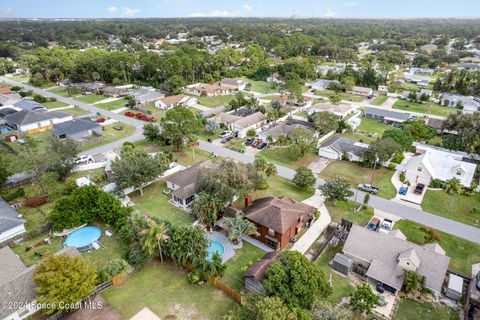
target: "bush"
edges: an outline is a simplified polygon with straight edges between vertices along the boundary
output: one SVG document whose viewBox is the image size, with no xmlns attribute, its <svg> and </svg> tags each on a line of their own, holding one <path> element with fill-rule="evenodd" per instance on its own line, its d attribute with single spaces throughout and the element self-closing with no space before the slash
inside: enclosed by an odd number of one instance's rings
<svg viewBox="0 0 480 320">
<path fill-rule="evenodd" d="M 47 99 L 51 102 L 54 102 L 58 100 L 54 97 L 51 97 Z"/>
<path fill-rule="evenodd" d="M 35 196 L 37 197 L 32 197 L 26 198 L 25 203 L 26 206 L 31 208 L 35 208 L 40 206 L 46 203 L 46 198 L 42 196 Z"/>
<path fill-rule="evenodd" d="M 432 180 L 431 181 L 429 187 L 434 188 L 442 188 L 443 186 L 443 181 L 442 181 L 438 179 L 434 179 Z"/>
<path fill-rule="evenodd" d="M 127 273 L 129 269 L 129 264 L 123 259 L 116 259 L 108 262 L 98 273 L 98 283 L 103 283 L 108 281 L 119 275 L 123 275 Z"/>
<path fill-rule="evenodd" d="M 314 213 L 315 220 L 319 218 L 321 214 L 320 211 L 316 210 Z"/>
<path fill-rule="evenodd" d="M 395 170 L 397 165 L 396 163 L 391 162 L 388 167 L 389 167 L 390 170 Z"/>
<path fill-rule="evenodd" d="M 25 192 L 23 188 L 18 188 L 18 189 L 11 191 L 5 195 L 3 197 L 6 202 L 10 202 L 20 197 L 23 197 L 25 194 Z"/>
<path fill-rule="evenodd" d="M 398 164 L 399 164 L 404 160 L 404 156 L 403 152 L 396 152 L 393 156 L 391 160 L 391 162 Z"/>
<path fill-rule="evenodd" d="M 269 186 L 268 183 L 262 183 L 258 186 L 258 190 L 264 190 L 268 189 Z"/>
<path fill-rule="evenodd" d="M 256 135 L 256 131 L 253 129 L 249 129 L 247 132 L 247 136 L 250 137 L 254 137 Z"/>
<path fill-rule="evenodd" d="M 45 97 L 41 95 L 35 94 L 33 96 L 33 100 L 36 102 L 40 103 L 44 103 L 48 101 L 49 100 Z"/>
<path fill-rule="evenodd" d="M 405 173 L 403 172 L 401 172 L 399 176 L 399 180 L 402 182 L 404 182 L 406 180 Z"/>
<path fill-rule="evenodd" d="M 78 187 L 75 180 L 73 179 L 69 179 L 64 183 L 63 190 L 63 194 L 68 195 L 70 195 L 73 191 L 77 189 Z"/>
<path fill-rule="evenodd" d="M 199 271 L 197 270 L 195 270 L 191 272 L 187 275 L 187 278 L 188 282 L 192 285 L 197 285 L 201 283 L 202 281 L 202 277 Z"/>
<path fill-rule="evenodd" d="M 21 91 L 22 88 L 19 86 L 14 86 L 10 88 L 12 90 L 10 91 L 15 91 L 16 92 Z"/>
</svg>

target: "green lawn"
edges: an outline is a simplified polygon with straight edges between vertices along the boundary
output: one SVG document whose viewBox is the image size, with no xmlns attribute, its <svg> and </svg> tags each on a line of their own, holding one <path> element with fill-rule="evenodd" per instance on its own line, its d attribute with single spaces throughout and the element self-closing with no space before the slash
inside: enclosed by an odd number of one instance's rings
<svg viewBox="0 0 480 320">
<path fill-rule="evenodd" d="M 70 96 L 67 91 L 67 87 L 57 87 L 52 89 L 46 90 L 48 91 L 55 94 L 65 97 L 70 97 Z"/>
<path fill-rule="evenodd" d="M 409 102 L 401 100 L 398 100 L 393 106 L 394 109 L 398 109 L 403 110 L 419 113 L 436 115 L 445 117 L 451 114 L 456 113 L 460 110 L 453 108 L 441 106 L 438 104 L 432 102 L 428 102 L 424 104 Z"/>
<path fill-rule="evenodd" d="M 72 115 L 73 117 L 78 116 L 85 115 L 89 113 L 89 112 L 79 107 L 73 107 L 75 108 L 70 108 L 61 110 L 61 112 L 67 113 Z"/>
<path fill-rule="evenodd" d="M 68 104 L 65 103 L 60 101 L 52 101 L 50 102 L 46 102 L 42 104 L 48 109 L 51 109 L 63 107 L 67 106 Z"/>
<path fill-rule="evenodd" d="M 204 131 L 200 132 L 202 133 L 197 134 L 198 139 L 206 141 L 209 139 L 215 140 L 213 139 L 218 139 L 220 134 L 225 130 L 220 128 L 215 131 L 216 132 L 211 133 Z"/>
<path fill-rule="evenodd" d="M 78 97 L 75 98 L 75 100 L 85 103 L 90 104 L 92 104 L 101 100 L 108 98 L 109 97 L 99 94 L 90 94 L 86 95 L 82 95 Z"/>
<path fill-rule="evenodd" d="M 263 156 L 268 160 L 276 164 L 288 167 L 294 169 L 301 167 L 307 167 L 314 161 L 318 159 L 317 155 L 313 153 L 309 153 L 297 160 L 291 158 L 288 152 L 288 148 L 284 147 L 274 147 L 270 148 L 266 148 L 257 154 Z"/>
<path fill-rule="evenodd" d="M 252 91 L 264 94 L 269 93 L 277 93 L 278 91 L 278 86 L 272 85 L 272 84 L 265 81 L 257 81 L 246 78 L 241 78 L 248 84 L 250 84 L 250 87 Z"/>
<path fill-rule="evenodd" d="M 361 102 L 365 100 L 365 97 L 356 95 L 349 94 L 344 92 L 339 92 L 341 93 L 337 93 L 341 100 L 345 100 L 355 102 Z M 317 90 L 315 94 L 321 96 L 327 97 L 330 98 L 331 96 L 337 94 L 333 91 L 328 89 L 326 90 Z"/>
<path fill-rule="evenodd" d="M 438 231 L 437 232 L 440 237 L 439 245 L 445 250 L 447 255 L 451 258 L 450 264 L 450 268 L 466 275 L 471 275 L 471 265 L 473 264 L 480 263 L 480 245 L 442 232 Z M 409 241 L 422 245 L 424 242 L 424 232 L 420 229 L 422 225 L 406 220 L 400 220 L 395 223 L 394 228 L 399 229 L 403 232 Z"/>
<path fill-rule="evenodd" d="M 159 108 L 155 107 L 152 103 L 152 105 L 145 106 L 144 109 L 148 110 L 152 116 L 156 117 L 157 119 L 157 121 L 164 117 L 167 110 L 163 110 Z M 136 112 L 138 111 L 134 111 L 132 112 Z"/>
<path fill-rule="evenodd" d="M 352 201 L 338 201 L 335 206 L 333 203 L 326 203 L 327 208 L 333 221 L 341 222 L 342 218 L 353 222 L 361 226 L 366 226 L 369 221 L 372 217 L 374 213 L 374 209 L 367 207 L 360 211 L 353 213 L 353 208 L 357 209 L 360 205 L 358 203 L 356 204 Z"/>
<path fill-rule="evenodd" d="M 450 202 L 448 194 L 444 190 L 438 191 L 427 190 L 421 205 L 423 210 L 443 217 L 479 227 L 480 225 L 479 220 L 480 216 L 471 214 L 471 210 L 474 208 L 480 208 L 480 195 L 478 192 L 475 196 L 453 195 Z"/>
<path fill-rule="evenodd" d="M 264 256 L 266 252 L 256 247 L 245 241 L 243 241 L 243 247 L 240 249 L 235 251 L 235 255 L 225 263 L 227 267 L 225 273 L 222 278 L 228 286 L 240 292 L 244 289 L 244 279 L 243 275 L 247 268 L 256 261 Z"/>
<path fill-rule="evenodd" d="M 118 140 L 127 137 L 131 135 L 135 132 L 135 127 L 124 123 L 118 122 L 113 124 L 102 126 L 103 134 L 103 140 L 98 142 L 86 145 L 80 148 L 81 151 L 86 151 Z M 119 126 L 123 128 L 122 130 L 117 130 L 113 128 Z"/>
<path fill-rule="evenodd" d="M 222 292 L 210 285 L 206 284 L 195 286 L 188 284 L 185 272 L 181 271 L 175 266 L 154 261 L 130 276 L 125 282 L 102 293 L 103 297 L 115 308 L 120 311 L 124 319 L 129 319 L 146 306 L 162 319 L 197 319 L 201 320 L 214 319 L 221 319 L 232 309 L 238 305 Z"/>
<path fill-rule="evenodd" d="M 380 95 L 374 99 L 369 103 L 372 105 L 379 106 L 383 104 L 388 98 L 388 96 L 384 95 Z"/>
<path fill-rule="evenodd" d="M 370 144 L 375 141 L 377 140 L 377 138 L 371 135 L 365 134 L 363 134 L 358 131 L 354 132 L 347 132 L 339 134 L 335 134 L 349 139 L 355 140 L 362 143 Z"/>
<path fill-rule="evenodd" d="M 140 213 L 158 217 L 159 218 L 170 222 L 177 225 L 191 225 L 193 222 L 189 214 L 169 203 L 170 197 L 162 192 L 167 189 L 165 181 L 161 180 L 154 183 L 148 186 L 144 189 L 144 197 L 139 196 L 139 192 L 135 192 L 129 195 L 132 201 L 136 204 L 135 209 L 140 211 Z"/>
<path fill-rule="evenodd" d="M 336 175 L 344 177 L 354 188 L 363 183 L 370 183 L 373 170 L 372 168 L 367 168 L 353 162 L 343 161 L 333 161 L 320 173 L 320 177 L 326 179 L 330 179 Z M 389 199 L 394 198 L 396 194 L 396 190 L 391 182 L 391 178 L 395 171 L 382 167 L 375 169 L 373 184 L 381 189 L 377 196 Z"/>
<path fill-rule="evenodd" d="M 229 95 L 224 95 L 222 96 L 207 96 L 203 97 L 201 96 L 197 97 L 198 103 L 209 108 L 214 108 L 219 106 L 223 106 L 227 104 L 236 97 Z"/>
<path fill-rule="evenodd" d="M 381 137 L 385 131 L 392 128 L 393 127 L 384 124 L 379 121 L 374 120 L 365 118 L 362 118 L 359 126 L 356 130 L 362 133 L 376 137 Z"/>
<path fill-rule="evenodd" d="M 126 99 L 122 98 L 117 100 L 105 103 L 97 104 L 95 104 L 95 106 L 109 111 L 113 110 L 118 109 L 125 106 L 128 101 Z"/>
<path fill-rule="evenodd" d="M 419 92 L 421 89 L 421 87 L 417 85 L 412 83 L 411 83 L 406 82 L 402 83 L 400 87 L 401 89 L 400 93 L 403 93 L 403 91 Z"/>
<path fill-rule="evenodd" d="M 47 203 L 37 208 L 30 208 L 26 206 L 20 207 L 17 211 L 22 214 L 22 218 L 26 221 L 25 227 L 27 232 L 30 234 L 35 234 L 36 230 L 48 224 L 48 213 L 52 210 L 53 204 L 51 203 Z M 24 188 L 26 195 L 33 195 L 28 188 Z"/>
<path fill-rule="evenodd" d="M 13 81 L 22 83 L 27 82 L 29 81 L 29 77 L 25 75 L 19 75 L 11 77 L 8 79 Z"/>
<path fill-rule="evenodd" d="M 88 258 L 96 265 L 97 269 L 101 269 L 106 263 L 112 260 L 117 259 L 123 258 L 125 246 L 124 242 L 115 234 L 109 237 L 105 236 L 105 230 L 107 229 L 115 233 L 113 229 L 102 225 L 103 226 L 99 226 L 102 230 L 103 233 L 100 242 L 100 249 L 82 253 L 82 256 Z"/>
<path fill-rule="evenodd" d="M 331 273 L 331 278 L 332 294 L 326 300 L 334 305 L 336 305 L 341 302 L 343 297 L 348 297 L 354 288 L 351 284 L 347 277 L 345 277 L 333 271 L 329 265 L 329 261 L 333 259 L 336 253 L 341 252 L 342 246 L 343 245 L 339 245 L 335 247 L 328 246 L 322 254 L 318 258 L 315 262 L 321 269 L 329 280 Z"/>
<path fill-rule="evenodd" d="M 393 320 L 456 320 L 460 319 L 459 312 L 449 307 L 442 304 L 436 303 L 422 303 L 415 300 L 409 299 L 400 299 L 400 300 L 394 312 Z"/>
<path fill-rule="evenodd" d="M 49 252 L 54 253 L 61 249 L 64 241 L 62 238 L 56 237 L 50 237 L 44 234 L 45 235 L 39 235 L 32 238 L 12 247 L 12 250 L 19 256 L 22 261 L 26 266 L 30 266 L 41 261 L 41 257 L 35 255 L 35 253 L 42 255 L 44 255 Z M 51 244 L 46 244 L 43 239 L 49 237 L 51 241 Z M 30 247 L 32 249 L 26 249 Z"/>
</svg>

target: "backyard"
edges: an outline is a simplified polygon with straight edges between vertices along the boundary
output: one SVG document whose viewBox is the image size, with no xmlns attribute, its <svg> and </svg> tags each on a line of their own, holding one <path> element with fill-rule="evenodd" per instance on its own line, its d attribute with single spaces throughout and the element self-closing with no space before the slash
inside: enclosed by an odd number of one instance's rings
<svg viewBox="0 0 480 320">
<path fill-rule="evenodd" d="M 383 135 L 384 131 L 391 129 L 393 127 L 383 124 L 382 122 L 370 119 L 364 118 L 362 118 L 359 126 L 356 130 L 368 135 L 376 137 L 380 137 Z"/>
<path fill-rule="evenodd" d="M 394 312 L 393 320 L 459 320 L 459 312 L 449 307 L 442 304 L 436 303 L 423 303 L 410 299 L 400 299 L 400 300 Z"/>
<path fill-rule="evenodd" d="M 197 97 L 198 103 L 209 108 L 214 108 L 219 106 L 223 106 L 227 104 L 236 97 L 229 95 L 223 95 L 221 96 L 199 96 Z"/>
<path fill-rule="evenodd" d="M 275 147 L 271 148 L 266 148 L 257 154 L 263 156 L 268 160 L 276 164 L 288 167 L 294 169 L 301 167 L 307 167 L 313 162 L 318 159 L 317 155 L 313 153 L 307 153 L 302 157 L 296 160 L 289 156 L 288 147 Z"/>
<path fill-rule="evenodd" d="M 188 283 L 186 273 L 179 270 L 176 266 L 153 261 L 145 267 L 131 275 L 125 282 L 106 291 L 101 295 L 120 312 L 125 319 L 129 319 L 146 306 L 162 319 L 197 319 L 201 320 L 216 319 L 221 319 L 237 304 L 221 291 L 207 284 L 193 286 Z"/>
<path fill-rule="evenodd" d="M 326 179 L 330 179 L 337 175 L 344 177 L 351 185 L 354 188 L 363 183 L 370 183 L 373 170 L 374 169 L 365 167 L 353 162 L 343 161 L 333 161 L 320 173 L 320 177 Z M 388 199 L 394 198 L 396 194 L 396 190 L 391 181 L 391 179 L 395 171 L 382 167 L 376 169 L 373 181 L 373 184 L 380 189 L 378 196 Z"/>
<path fill-rule="evenodd" d="M 480 216 L 472 213 L 472 208 L 480 208 L 480 194 L 478 193 L 472 196 L 469 196 L 457 194 L 450 197 L 445 191 L 441 190 L 437 191 L 427 190 L 423 199 L 422 205 L 422 209 L 428 212 L 450 219 L 478 227 L 480 226 L 479 220 Z"/>
<path fill-rule="evenodd" d="M 272 83 L 269 83 L 265 81 L 257 81 L 246 78 L 242 78 L 246 83 L 250 85 L 250 89 L 254 92 L 255 92 L 263 94 L 272 93 L 277 93 L 278 91 L 278 86 L 272 86 Z"/>
<path fill-rule="evenodd" d="M 388 98 L 388 96 L 384 95 L 379 95 L 379 96 L 373 99 L 370 103 L 372 105 L 379 106 L 383 104 Z"/>
<path fill-rule="evenodd" d="M 103 103 L 95 104 L 95 106 L 109 111 L 121 108 L 121 107 L 125 107 L 126 103 L 128 102 L 126 99 L 122 98 L 120 99 L 119 99 L 105 103 Z"/>
<path fill-rule="evenodd" d="M 365 97 L 356 95 L 349 94 L 344 92 L 335 93 L 334 91 L 330 90 L 326 89 L 328 90 L 317 90 L 315 93 L 316 95 L 330 98 L 332 96 L 336 94 L 340 97 L 341 100 L 345 100 L 355 102 L 361 102 L 365 100 Z"/>
<path fill-rule="evenodd" d="M 75 100 L 85 103 L 89 104 L 93 104 L 94 103 L 102 100 L 107 98 L 109 97 L 99 94 L 89 94 L 85 95 L 82 95 L 75 98 Z"/>
<path fill-rule="evenodd" d="M 131 135 L 135 132 L 135 127 L 119 122 L 116 123 L 103 126 L 102 127 L 103 139 L 100 141 L 85 145 L 80 148 L 81 151 L 85 151 L 116 141 L 122 139 Z M 120 130 L 114 129 L 118 127 L 124 128 Z"/>
<path fill-rule="evenodd" d="M 404 110 L 418 113 L 435 115 L 447 117 L 450 114 L 456 113 L 460 110 L 454 108 L 446 107 L 440 105 L 432 102 L 428 102 L 425 104 L 410 102 L 404 101 L 399 99 L 393 106 L 394 109 Z"/>
</svg>

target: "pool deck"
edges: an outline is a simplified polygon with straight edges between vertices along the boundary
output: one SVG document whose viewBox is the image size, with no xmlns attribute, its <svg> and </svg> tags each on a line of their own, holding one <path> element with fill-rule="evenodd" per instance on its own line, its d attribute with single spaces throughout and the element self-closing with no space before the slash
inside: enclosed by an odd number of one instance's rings
<svg viewBox="0 0 480 320">
<path fill-rule="evenodd" d="M 211 232 L 207 232 L 207 239 L 210 240 L 214 240 L 218 241 L 223 245 L 225 249 L 224 253 L 222 257 L 222 262 L 224 263 L 234 256 L 235 254 L 235 246 L 228 239 L 225 235 L 219 232 L 215 231 Z"/>
</svg>

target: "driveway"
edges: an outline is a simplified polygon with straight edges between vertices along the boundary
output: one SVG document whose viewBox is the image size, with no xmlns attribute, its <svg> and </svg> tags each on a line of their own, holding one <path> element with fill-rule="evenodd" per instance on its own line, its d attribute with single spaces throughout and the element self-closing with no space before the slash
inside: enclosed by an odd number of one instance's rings
<svg viewBox="0 0 480 320">
<path fill-rule="evenodd" d="M 385 108 L 389 108 L 389 109 L 393 108 L 393 106 L 398 100 L 397 98 L 389 97 L 381 106 Z"/>
<path fill-rule="evenodd" d="M 319 175 L 332 161 L 332 160 L 325 158 L 320 157 L 319 159 L 311 163 L 308 167 L 308 168 L 312 170 L 314 174 Z"/>
<path fill-rule="evenodd" d="M 426 186 L 421 195 L 415 194 L 414 191 L 416 184 L 412 182 L 408 189 L 406 194 L 404 195 L 399 194 L 399 191 L 403 183 L 400 180 L 400 176 L 401 170 L 397 170 L 392 176 L 391 181 L 397 190 L 395 199 L 404 201 L 412 203 L 416 205 L 421 210 L 420 204 L 421 205 L 424 196 L 426 192 Z M 406 164 L 411 158 L 415 154 L 411 153 L 405 153 L 404 158 L 401 164 L 402 165 Z"/>
</svg>

